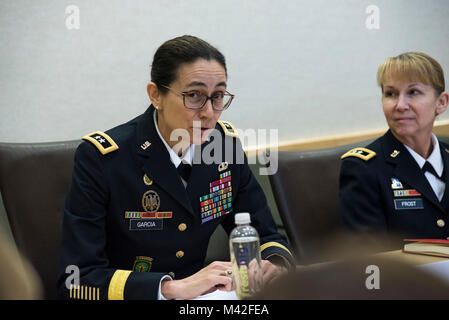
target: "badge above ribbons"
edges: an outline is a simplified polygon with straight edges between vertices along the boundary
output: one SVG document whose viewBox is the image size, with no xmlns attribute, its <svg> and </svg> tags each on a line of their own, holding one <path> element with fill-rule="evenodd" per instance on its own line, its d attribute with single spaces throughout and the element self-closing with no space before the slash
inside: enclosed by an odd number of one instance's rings
<svg viewBox="0 0 449 320">
<path fill-rule="evenodd" d="M 173 213 L 170 211 L 162 212 L 158 210 L 160 206 L 160 198 L 157 192 L 153 190 L 149 190 L 143 194 L 142 199 L 142 206 L 145 211 L 125 211 L 125 218 L 130 219 L 129 224 L 129 231 L 154 230 L 163 230 L 163 223 L 162 219 L 169 219 L 173 217 Z"/>
<path fill-rule="evenodd" d="M 160 205 L 160 198 L 156 191 L 150 190 L 146 192 L 145 192 L 142 198 L 142 207 L 148 212 L 155 212 L 159 209 Z"/>
<path fill-rule="evenodd" d="M 391 188 L 394 189 L 403 189 L 403 185 L 402 184 L 398 178 L 391 178 Z"/>
<path fill-rule="evenodd" d="M 220 180 L 213 181 L 209 184 L 210 192 L 209 194 L 200 197 L 201 215 L 202 224 L 204 223 L 232 212 L 232 195 L 231 174 L 230 170 L 220 174 Z"/>
</svg>

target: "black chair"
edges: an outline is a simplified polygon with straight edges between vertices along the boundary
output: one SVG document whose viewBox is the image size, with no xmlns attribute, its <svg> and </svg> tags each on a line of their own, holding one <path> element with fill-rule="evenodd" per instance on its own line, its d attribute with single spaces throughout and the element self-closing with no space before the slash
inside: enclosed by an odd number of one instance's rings
<svg viewBox="0 0 449 320">
<path fill-rule="evenodd" d="M 340 235 L 342 230 L 338 207 L 339 176 L 341 160 L 341 155 L 352 148 L 369 144 L 373 140 L 363 141 L 363 142 L 326 149 L 298 151 L 282 151 L 278 153 L 278 169 L 276 173 L 270 176 L 270 181 L 282 221 L 298 263 L 305 264 L 320 262 L 327 259 L 325 249 L 329 247 L 334 239 Z"/>
<path fill-rule="evenodd" d="M 49 299 L 56 299 L 56 279 L 59 271 L 60 239 L 63 213 L 64 199 L 70 183 L 75 149 L 81 141 L 76 141 L 41 143 L 0 143 L 0 189 L 12 233 L 18 249 L 32 264 L 41 278 L 44 289 L 44 298 Z"/>
</svg>

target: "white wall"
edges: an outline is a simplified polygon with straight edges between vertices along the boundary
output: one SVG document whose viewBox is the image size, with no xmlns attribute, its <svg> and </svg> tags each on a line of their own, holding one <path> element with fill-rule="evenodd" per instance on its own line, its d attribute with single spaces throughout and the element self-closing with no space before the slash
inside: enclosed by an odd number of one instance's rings
<svg viewBox="0 0 449 320">
<path fill-rule="evenodd" d="M 149 78 L 149 66 L 156 48 L 166 40 L 184 34 L 199 36 L 219 48 L 227 58 L 230 91 L 237 96 L 231 107 L 221 116 L 240 128 L 278 128 L 280 141 L 317 137 L 386 127 L 380 104 L 380 92 L 375 80 L 377 65 L 387 57 L 406 51 L 424 51 L 437 59 L 449 75 L 449 0 L 301 0 L 230 0 L 224 1 L 188 0 L 71 0 L 0 0 L 0 142 L 33 142 L 77 139 L 89 132 L 107 129 L 124 122 L 144 111 L 149 104 L 145 88 Z M 65 8 L 74 4 L 80 9 L 80 30 L 67 30 Z M 370 4 L 380 8 L 380 30 L 368 30 L 364 22 L 369 15 L 365 11 Z M 448 113 L 439 119 L 449 119 Z"/>
</svg>

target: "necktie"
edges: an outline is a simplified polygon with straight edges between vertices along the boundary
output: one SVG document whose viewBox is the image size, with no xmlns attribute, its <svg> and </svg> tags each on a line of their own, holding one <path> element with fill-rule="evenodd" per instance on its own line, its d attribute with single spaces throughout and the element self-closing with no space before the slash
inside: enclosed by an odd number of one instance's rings
<svg viewBox="0 0 449 320">
<path fill-rule="evenodd" d="M 427 160 L 422 168 L 422 171 L 425 173 L 427 171 L 429 172 L 439 179 L 442 180 L 442 176 L 439 176 L 436 172 L 433 166 L 432 166 Z"/>
<path fill-rule="evenodd" d="M 179 174 L 184 180 L 186 182 L 188 182 L 190 177 L 191 171 L 192 168 L 190 164 L 183 162 L 181 162 L 177 169 L 177 170 Z"/>
</svg>

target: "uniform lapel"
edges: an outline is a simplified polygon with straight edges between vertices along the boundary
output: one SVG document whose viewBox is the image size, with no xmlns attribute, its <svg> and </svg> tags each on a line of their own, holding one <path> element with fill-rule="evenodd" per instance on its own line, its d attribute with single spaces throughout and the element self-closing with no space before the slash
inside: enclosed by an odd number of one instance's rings
<svg viewBox="0 0 449 320">
<path fill-rule="evenodd" d="M 441 205 L 432 188 L 425 176 L 416 162 L 402 143 L 397 140 L 389 130 L 384 136 L 384 141 L 383 146 L 384 150 L 385 160 L 395 166 L 393 173 L 401 182 L 404 182 L 420 192 L 422 196 L 437 206 L 442 209 Z"/>
<path fill-rule="evenodd" d="M 147 175 L 151 179 L 166 192 L 171 195 L 173 199 L 177 201 L 189 212 L 193 214 L 193 209 L 185 188 L 173 163 L 171 162 L 169 154 L 164 144 L 158 134 L 154 125 L 153 117 L 154 107 L 151 105 L 144 114 L 137 126 L 136 146 L 135 148 L 143 170 Z"/>
</svg>

